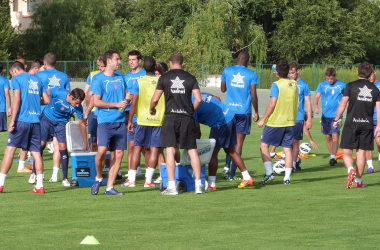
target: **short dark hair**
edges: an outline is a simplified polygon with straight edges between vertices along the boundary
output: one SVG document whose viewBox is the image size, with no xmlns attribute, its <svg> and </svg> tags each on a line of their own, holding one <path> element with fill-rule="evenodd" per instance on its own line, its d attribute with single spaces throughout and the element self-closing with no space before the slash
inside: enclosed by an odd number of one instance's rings
<svg viewBox="0 0 380 250">
<path fill-rule="evenodd" d="M 162 66 L 163 70 L 163 74 L 164 73 L 168 72 L 168 65 L 164 62 L 156 62 L 158 63 Z"/>
<path fill-rule="evenodd" d="M 39 59 L 37 58 L 33 60 L 31 64 L 31 69 L 36 67 L 39 68 L 43 65 L 43 62 Z"/>
<path fill-rule="evenodd" d="M 300 69 L 298 63 L 294 61 L 290 62 L 289 63 L 289 69 L 291 69 L 296 68 L 294 69 L 299 70 Z"/>
<path fill-rule="evenodd" d="M 53 66 L 55 66 L 56 62 L 56 58 L 55 54 L 54 54 L 50 52 L 48 53 L 44 56 L 44 60 L 46 61 L 48 65 Z"/>
<path fill-rule="evenodd" d="M 76 99 L 81 101 L 82 102 L 85 98 L 85 94 L 83 90 L 79 88 L 76 88 L 72 90 L 70 94 L 71 94 L 72 97 Z"/>
<path fill-rule="evenodd" d="M 137 56 L 138 57 L 136 58 L 141 60 L 142 59 L 142 55 L 140 51 L 137 50 L 133 50 L 129 52 L 128 55 L 128 56 L 132 56 L 131 55 Z"/>
<path fill-rule="evenodd" d="M 327 68 L 325 74 L 325 76 L 334 76 L 335 77 L 336 76 L 336 72 L 335 68 Z"/>
<path fill-rule="evenodd" d="M 12 63 L 9 69 L 11 70 L 13 69 L 24 70 L 25 68 L 24 69 L 24 64 L 18 61 L 16 61 Z"/>
<path fill-rule="evenodd" d="M 170 58 L 169 60 L 174 64 L 181 64 L 179 65 L 183 64 L 184 59 L 182 54 L 178 52 L 174 53 L 173 53 Z"/>
<path fill-rule="evenodd" d="M 358 76 L 364 78 L 369 79 L 374 70 L 374 69 L 371 64 L 367 63 L 363 63 L 359 65 L 358 70 Z"/>
<path fill-rule="evenodd" d="M 285 60 L 278 60 L 276 63 L 276 71 L 279 75 L 282 78 L 286 78 L 288 76 L 289 70 L 289 65 L 287 61 Z"/>
<path fill-rule="evenodd" d="M 107 66 L 107 59 L 112 59 L 113 54 L 115 54 L 115 53 L 119 55 L 121 55 L 115 50 L 108 50 L 110 51 L 106 51 L 103 55 L 103 60 L 104 66 Z"/>
<path fill-rule="evenodd" d="M 145 58 L 143 65 L 143 68 L 147 71 L 145 72 L 153 73 L 155 72 L 156 64 L 156 62 L 154 58 L 150 57 L 146 58 Z"/>
</svg>

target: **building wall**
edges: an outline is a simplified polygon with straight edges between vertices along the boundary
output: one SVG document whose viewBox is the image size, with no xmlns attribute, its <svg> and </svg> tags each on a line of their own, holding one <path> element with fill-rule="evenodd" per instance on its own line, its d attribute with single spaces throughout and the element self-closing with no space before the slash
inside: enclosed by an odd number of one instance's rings
<svg viewBox="0 0 380 250">
<path fill-rule="evenodd" d="M 44 0 L 12 0 L 14 1 L 10 1 L 10 10 L 12 27 L 18 29 L 18 32 L 21 33 L 27 29 L 31 23 L 32 9 L 35 4 L 38 4 L 44 2 Z"/>
</svg>

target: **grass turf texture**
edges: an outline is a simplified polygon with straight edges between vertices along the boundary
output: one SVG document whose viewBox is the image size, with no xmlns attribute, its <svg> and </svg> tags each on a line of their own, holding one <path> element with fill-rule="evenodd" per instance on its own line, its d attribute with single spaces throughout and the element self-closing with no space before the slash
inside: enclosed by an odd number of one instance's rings
<svg viewBox="0 0 380 250">
<path fill-rule="evenodd" d="M 115 186 L 120 191 L 125 192 L 126 196 L 107 196 L 103 194 L 105 187 L 101 187 L 99 196 L 92 196 L 89 188 L 62 187 L 61 182 L 53 183 L 48 182 L 52 172 L 52 155 L 45 152 L 45 184 L 46 194 L 42 195 L 28 193 L 33 188 L 28 182 L 29 174 L 16 174 L 17 163 L 13 163 L 5 184 L 4 193 L 0 194 L 0 203 L 1 249 L 88 249 L 89 246 L 78 244 L 88 235 L 94 235 L 101 245 L 92 246 L 93 249 L 201 249 L 263 248 L 268 249 L 314 249 L 375 248 L 378 244 L 379 219 L 377 196 L 380 190 L 377 159 L 374 163 L 376 173 L 364 176 L 363 181 L 368 184 L 367 188 L 347 190 L 345 186 L 347 172 L 341 159 L 334 168 L 328 165 L 329 156 L 324 137 L 320 132 L 319 118 L 313 120 L 312 136 L 321 148 L 312 152 L 318 155 L 307 160 L 302 160 L 302 171 L 292 174 L 291 186 L 282 185 L 283 174 L 263 187 L 257 184 L 265 173 L 259 150 L 259 142 L 262 130 L 255 127 L 246 139 L 243 150 L 243 158 L 249 171 L 256 181 L 255 185 L 242 190 L 237 188 L 238 182 L 227 181 L 220 178 L 225 156 L 223 152 L 219 153 L 219 168 L 217 176 L 217 191 L 199 195 L 189 192 L 174 196 L 162 196 L 157 188 L 143 188 L 143 176 L 137 177 L 137 188 L 121 188 L 119 180 Z M 2 158 L 8 133 L 0 133 L 1 153 Z M 209 129 L 202 126 L 203 138 L 207 138 Z M 122 172 L 126 173 L 126 153 L 122 163 Z M 60 171 L 59 180 L 63 177 Z M 237 170 L 237 177 L 241 176 Z"/>
</svg>

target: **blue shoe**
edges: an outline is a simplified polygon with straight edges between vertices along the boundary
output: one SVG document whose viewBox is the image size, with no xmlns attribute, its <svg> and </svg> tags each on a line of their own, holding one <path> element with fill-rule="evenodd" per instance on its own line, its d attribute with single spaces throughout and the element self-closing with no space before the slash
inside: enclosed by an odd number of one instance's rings
<svg viewBox="0 0 380 250">
<path fill-rule="evenodd" d="M 121 193 L 116 190 L 113 188 L 111 188 L 108 192 L 106 189 L 105 194 L 106 195 L 126 195 L 123 193 Z"/>
<path fill-rule="evenodd" d="M 99 191 L 100 185 L 101 187 L 101 182 L 97 181 L 96 180 L 91 188 L 91 194 L 93 195 L 97 195 Z"/>
<path fill-rule="evenodd" d="M 264 175 L 264 177 L 259 183 L 260 185 L 264 185 L 268 182 L 276 178 L 275 177 L 273 174 L 273 173 L 270 175 Z"/>
<path fill-rule="evenodd" d="M 229 177 L 225 180 L 230 181 L 240 181 L 241 179 L 242 178 L 234 177 Z"/>
</svg>

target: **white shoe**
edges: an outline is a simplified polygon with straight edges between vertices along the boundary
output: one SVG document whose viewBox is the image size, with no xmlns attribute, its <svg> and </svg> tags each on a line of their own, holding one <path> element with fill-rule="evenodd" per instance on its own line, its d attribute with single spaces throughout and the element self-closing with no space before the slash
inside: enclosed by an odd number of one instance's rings
<svg viewBox="0 0 380 250">
<path fill-rule="evenodd" d="M 160 175 L 153 183 L 158 184 L 159 184 L 163 181 Z"/>
<path fill-rule="evenodd" d="M 66 179 L 62 181 L 62 185 L 66 187 L 70 187 L 70 184 L 67 179 Z"/>
<path fill-rule="evenodd" d="M 171 188 L 173 189 L 166 188 L 165 190 L 160 193 L 163 195 L 178 195 L 178 193 L 176 189 L 177 188 Z"/>
<path fill-rule="evenodd" d="M 33 173 L 32 173 L 28 181 L 30 184 L 34 184 L 36 181 L 36 175 Z"/>
<path fill-rule="evenodd" d="M 195 188 L 195 194 L 201 194 L 205 193 L 203 186 L 204 185 L 196 185 Z"/>
<path fill-rule="evenodd" d="M 49 179 L 49 182 L 58 182 L 58 179 L 56 178 L 51 177 L 53 178 Z"/>
<path fill-rule="evenodd" d="M 140 166 L 138 166 L 137 169 L 136 175 L 139 176 L 143 175 L 142 174 L 142 171 Z"/>
<path fill-rule="evenodd" d="M 124 177 L 128 177 L 128 173 L 124 175 L 126 176 Z"/>
</svg>

